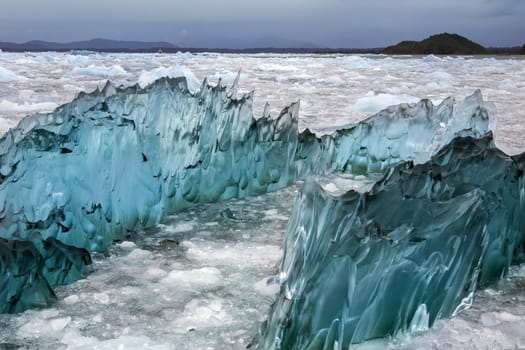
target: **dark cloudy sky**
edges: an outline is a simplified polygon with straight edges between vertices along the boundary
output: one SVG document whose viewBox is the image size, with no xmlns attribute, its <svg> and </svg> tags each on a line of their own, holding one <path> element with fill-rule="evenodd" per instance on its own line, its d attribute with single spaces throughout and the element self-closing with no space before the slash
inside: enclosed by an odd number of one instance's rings
<svg viewBox="0 0 525 350">
<path fill-rule="evenodd" d="M 128 40 L 168 41 L 181 46 L 220 47 L 240 47 L 264 45 L 269 42 L 290 46 L 313 45 L 325 47 L 379 47 L 396 43 L 403 39 L 419 40 L 436 33 L 449 32 L 461 34 L 486 46 L 522 46 L 525 42 L 525 0 L 302 0 L 225 0 L 221 1 L 205 0 L 92 0 L 82 1 L 60 0 L 3 0 L 0 9 L 0 41 L 22 42 L 34 39 L 57 41 L 83 40 L 100 37 L 113 39 Z"/>
</svg>

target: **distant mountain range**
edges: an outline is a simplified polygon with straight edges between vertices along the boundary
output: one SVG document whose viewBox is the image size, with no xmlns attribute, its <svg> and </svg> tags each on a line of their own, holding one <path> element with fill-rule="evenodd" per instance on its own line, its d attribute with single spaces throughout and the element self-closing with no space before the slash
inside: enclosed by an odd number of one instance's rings
<svg viewBox="0 0 525 350">
<path fill-rule="evenodd" d="M 46 51 L 60 51 L 83 50 L 106 52 L 155 52 L 160 51 L 169 53 L 178 51 L 201 52 L 246 53 L 330 53 L 334 52 L 355 53 L 379 53 L 382 48 L 356 49 L 343 48 L 339 49 L 324 48 L 310 42 L 291 40 L 269 36 L 252 39 L 237 40 L 236 44 L 243 48 L 199 47 L 181 47 L 168 42 L 125 41 L 104 39 L 94 39 L 86 41 L 77 41 L 65 43 L 61 43 L 35 40 L 22 43 L 0 42 L 0 49 L 4 51 L 20 52 L 31 51 L 39 52 Z"/>
<path fill-rule="evenodd" d="M 200 52 L 207 51 L 229 53 L 345 53 L 423 54 L 462 55 L 485 54 L 525 54 L 525 47 L 493 47 L 487 48 L 464 37 L 457 34 L 443 33 L 431 36 L 421 41 L 403 41 L 395 45 L 384 48 L 323 48 L 311 43 L 272 37 L 265 37 L 257 39 L 243 41 L 241 47 L 248 47 L 243 49 L 207 47 L 198 48 L 192 47 L 181 47 L 165 41 L 154 42 L 138 41 L 127 41 L 103 39 L 96 39 L 63 43 L 52 42 L 35 40 L 23 43 L 0 42 L 0 49 L 4 51 L 22 52 L 27 51 L 59 51 L 86 50 L 106 52 L 175 52 L 179 51 Z"/>
<path fill-rule="evenodd" d="M 0 49 L 7 51 L 58 51 L 81 50 L 106 51 L 117 51 L 121 50 L 128 51 L 135 51 L 142 50 L 149 51 L 162 49 L 177 50 L 177 46 L 168 42 L 121 41 L 117 40 L 101 39 L 94 39 L 86 41 L 78 41 L 66 43 L 60 43 L 34 40 L 20 44 L 7 42 L 0 42 Z"/>
</svg>

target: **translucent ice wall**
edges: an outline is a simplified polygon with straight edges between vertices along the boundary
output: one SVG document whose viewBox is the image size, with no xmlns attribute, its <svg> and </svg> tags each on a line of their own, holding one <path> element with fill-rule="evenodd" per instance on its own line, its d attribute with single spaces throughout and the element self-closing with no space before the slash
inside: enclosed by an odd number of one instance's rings
<svg viewBox="0 0 525 350">
<path fill-rule="evenodd" d="M 467 129 L 472 135 L 479 137 L 489 131 L 489 117 L 479 90 L 458 104 L 451 96 L 435 107 L 429 100 L 422 100 L 416 104 L 404 104 L 392 106 L 353 126 L 338 130 L 334 134 L 317 138 L 307 130 L 300 135 L 297 159 L 299 174 L 310 173 L 324 173 L 326 168 L 356 174 L 384 173 L 389 167 L 402 161 L 409 160 L 419 163 L 427 161 L 433 153 L 450 142 L 457 133 Z M 300 162 L 305 157 L 305 163 Z"/>
<path fill-rule="evenodd" d="M 0 141 L 0 238 L 30 240 L 36 232 L 44 239 L 54 237 L 65 244 L 94 251 L 103 250 L 115 239 L 120 238 L 128 232 L 157 224 L 168 213 L 189 205 L 259 194 L 285 187 L 313 173 L 318 174 L 334 169 L 355 173 L 383 172 L 390 165 L 400 161 L 425 159 L 454 133 L 466 127 L 484 133 L 488 127 L 488 119 L 482 105 L 480 94 L 476 93 L 455 109 L 453 99 L 447 99 L 437 107 L 425 100 L 415 105 L 400 105 L 386 110 L 357 125 L 320 138 L 306 131 L 299 135 L 297 129 L 298 105 L 294 104 L 284 109 L 277 119 L 266 116 L 255 121 L 251 108 L 251 95 L 236 98 L 223 86 L 210 87 L 205 83 L 195 96 L 187 91 L 185 78 L 175 79 L 162 79 L 143 89 L 137 86 L 119 90 L 108 84 L 104 90 L 82 95 L 50 114 L 27 118 Z"/>
<path fill-rule="evenodd" d="M 417 165 L 412 162 L 403 162 L 390 169 L 386 175 L 372 186 L 364 186 L 358 191 L 328 192 L 334 186 L 322 186 L 314 179 L 307 180 L 296 200 L 285 241 L 285 253 L 281 268 L 282 287 L 259 344 L 260 349 L 346 349 L 351 344 L 404 331 L 427 329 L 438 318 L 447 317 L 469 304 L 476 288 L 502 276 L 510 264 L 524 261 L 525 256 L 524 179 L 525 155 L 511 157 L 496 149 L 490 133 L 481 138 L 456 137 L 427 162 Z"/>
<path fill-rule="evenodd" d="M 230 99 L 225 88 L 204 86 L 196 96 L 189 93 L 184 79 L 162 79 L 144 89 L 137 87 L 117 90 L 109 84 L 103 91 L 83 95 L 52 113 L 26 120 L 0 142 L 1 175 L 0 210 L 3 219 L 0 223 L 0 237 L 30 241 L 36 232 L 43 238 L 54 237 L 68 245 L 85 248 L 90 251 L 103 250 L 116 238 L 120 238 L 129 231 L 151 226 L 160 222 L 166 213 L 194 204 L 263 193 L 287 186 L 296 180 L 288 160 L 293 158 L 297 141 L 297 104 L 285 109 L 277 119 L 270 120 L 266 118 L 255 121 L 251 113 L 250 95 L 237 99 Z"/>
<path fill-rule="evenodd" d="M 158 224 L 169 213 L 190 205 L 260 194 L 280 189 L 308 176 L 334 170 L 360 174 L 385 172 L 392 165 L 404 160 L 423 161 L 460 131 L 467 128 L 475 135 L 481 135 L 488 130 L 488 119 L 479 91 L 457 106 L 451 98 L 434 107 L 427 99 L 417 104 L 392 107 L 358 124 L 319 138 L 307 130 L 300 134 L 297 129 L 298 103 L 287 106 L 275 120 L 268 115 L 256 120 L 251 113 L 252 94 L 237 98 L 235 85 L 229 90 L 220 84 L 210 87 L 205 81 L 200 90 L 194 94 L 189 92 L 184 78 L 170 79 L 164 78 L 146 87 L 117 88 L 108 83 L 102 91 L 79 95 L 75 100 L 50 113 L 26 118 L 0 140 L 0 237 L 11 241 L 30 242 L 37 246 L 49 239 L 91 252 L 105 250 L 113 240 L 122 238 L 129 232 Z"/>
</svg>

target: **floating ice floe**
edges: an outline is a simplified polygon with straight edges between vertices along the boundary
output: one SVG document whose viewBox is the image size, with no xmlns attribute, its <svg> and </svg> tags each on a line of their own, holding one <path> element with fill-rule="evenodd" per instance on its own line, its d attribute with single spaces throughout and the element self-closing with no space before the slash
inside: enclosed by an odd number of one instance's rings
<svg viewBox="0 0 525 350">
<path fill-rule="evenodd" d="M 421 59 L 425 62 L 438 62 L 442 61 L 442 58 L 439 57 L 432 54 L 426 56 Z"/>
<path fill-rule="evenodd" d="M 72 75 L 76 75 L 80 76 L 84 75 L 89 76 L 95 76 L 108 77 L 123 76 L 128 74 L 126 70 L 125 70 L 119 65 L 115 65 L 107 67 L 108 66 L 102 66 L 90 65 L 87 67 L 77 67 L 72 69 L 70 73 Z"/>
<path fill-rule="evenodd" d="M 162 67 L 156 68 L 150 71 L 145 71 L 141 73 L 138 79 L 139 85 L 144 88 L 152 83 L 157 80 L 164 77 L 172 78 L 181 77 L 185 77 L 188 89 L 192 92 L 196 92 L 199 91 L 201 84 L 194 74 L 190 69 L 180 66 L 171 66 L 169 67 Z"/>
<path fill-rule="evenodd" d="M 0 66 L 0 82 L 6 82 L 23 80 L 27 80 L 27 78 L 20 76 L 9 70 Z"/>
<path fill-rule="evenodd" d="M 22 104 L 14 102 L 7 100 L 0 100 L 0 112 L 23 112 L 46 111 L 51 111 L 57 107 L 57 103 L 53 102 L 48 102 L 26 103 L 22 103 Z"/>
<path fill-rule="evenodd" d="M 404 94 L 402 95 L 395 95 L 387 93 L 374 93 L 373 91 L 369 91 L 366 95 L 356 100 L 353 109 L 356 111 L 370 113 L 376 113 L 387 107 L 392 105 L 396 105 L 402 103 L 414 103 L 420 100 L 419 98 L 409 95 Z"/>
</svg>

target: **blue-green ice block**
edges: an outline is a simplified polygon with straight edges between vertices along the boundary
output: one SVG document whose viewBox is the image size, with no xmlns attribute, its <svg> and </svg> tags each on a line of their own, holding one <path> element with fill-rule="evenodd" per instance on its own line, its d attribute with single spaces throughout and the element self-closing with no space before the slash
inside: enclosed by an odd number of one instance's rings
<svg viewBox="0 0 525 350">
<path fill-rule="evenodd" d="M 523 216 L 525 155 L 510 157 L 495 148 L 490 133 L 482 138 L 460 137 L 454 139 L 427 162 L 417 165 L 412 162 L 405 162 L 391 168 L 384 177 L 372 185 L 363 186 L 360 191 L 334 192 L 335 184 L 321 186 L 320 179 L 307 179 L 296 200 L 285 239 L 285 252 L 281 268 L 282 287 L 259 343 L 260 349 L 318 349 L 347 348 L 350 344 L 407 331 L 428 328 L 439 318 L 447 317 L 469 304 L 475 289 L 503 276 L 510 265 L 524 260 L 525 228 Z"/>
</svg>

